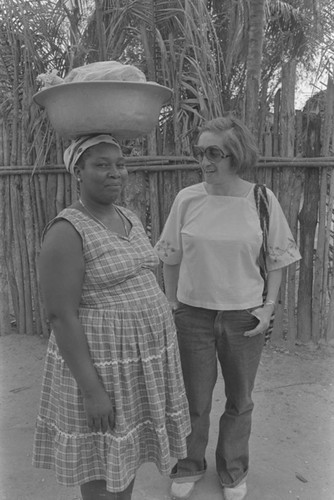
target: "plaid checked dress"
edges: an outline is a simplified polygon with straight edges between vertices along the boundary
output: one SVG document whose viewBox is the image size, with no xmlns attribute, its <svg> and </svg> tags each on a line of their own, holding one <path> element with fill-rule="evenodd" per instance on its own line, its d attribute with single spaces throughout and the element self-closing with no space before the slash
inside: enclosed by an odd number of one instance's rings
<svg viewBox="0 0 334 500">
<path fill-rule="evenodd" d="M 91 432 L 86 423 L 86 416 L 80 391 L 57 347 L 53 333 L 51 333 L 47 351 L 40 406 L 36 426 L 33 455 L 33 464 L 37 467 L 54 469 L 58 483 L 68 486 L 73 486 L 99 479 L 107 480 L 107 490 L 115 492 L 124 490 L 133 478 L 139 466 L 145 462 L 154 462 L 162 474 L 169 474 L 171 468 L 170 457 L 186 458 L 186 437 L 190 432 L 190 423 L 180 364 L 175 327 L 168 303 L 157 282 L 152 270 L 159 262 L 138 218 L 129 210 L 119 208 L 131 222 L 132 228 L 128 237 L 123 237 L 106 229 L 78 210 L 69 208 L 62 211 L 55 220 L 61 218 L 70 221 L 82 238 L 85 264 L 85 273 L 79 315 L 88 343 L 92 360 L 105 388 L 114 404 L 116 424 L 114 429 L 104 434 L 100 432 Z"/>
</svg>

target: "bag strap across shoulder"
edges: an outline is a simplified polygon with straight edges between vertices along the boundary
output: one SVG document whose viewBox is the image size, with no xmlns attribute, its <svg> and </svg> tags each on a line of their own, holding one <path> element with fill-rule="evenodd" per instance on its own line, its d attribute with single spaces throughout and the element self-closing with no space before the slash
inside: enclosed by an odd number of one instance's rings
<svg viewBox="0 0 334 500">
<path fill-rule="evenodd" d="M 268 274 L 266 262 L 266 256 L 268 249 L 268 239 L 270 219 L 269 206 L 269 202 L 267 193 L 265 185 L 255 184 L 254 189 L 254 194 L 256 206 L 260 222 L 261 229 L 263 234 L 263 241 L 260 253 L 259 259 L 259 263 L 261 275 L 264 281 L 263 300 L 265 301 L 267 293 L 267 274 Z M 265 340 L 266 344 L 269 341 L 273 328 L 275 313 L 275 311 L 272 313 L 268 330 L 265 333 Z"/>
<path fill-rule="evenodd" d="M 267 275 L 266 261 L 265 256 L 268 250 L 268 239 L 270 219 L 269 210 L 269 202 L 267 193 L 265 185 L 259 184 L 255 184 L 254 189 L 254 194 L 257 211 L 259 216 L 260 224 L 263 235 L 263 243 L 261 251 L 262 256 L 261 259 L 261 269 L 263 266 L 263 272 Z"/>
</svg>

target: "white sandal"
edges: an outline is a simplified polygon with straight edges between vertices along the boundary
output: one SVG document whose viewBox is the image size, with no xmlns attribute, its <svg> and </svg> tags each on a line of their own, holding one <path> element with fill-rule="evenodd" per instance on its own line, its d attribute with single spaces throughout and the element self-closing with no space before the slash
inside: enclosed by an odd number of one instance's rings
<svg viewBox="0 0 334 500">
<path fill-rule="evenodd" d="M 171 487 L 170 494 L 171 492 L 171 497 L 173 500 L 177 500 L 188 499 L 193 491 L 195 486 L 195 482 L 177 482 L 173 481 Z"/>
<path fill-rule="evenodd" d="M 237 485 L 236 487 L 230 488 L 224 487 L 224 500 L 244 500 L 246 497 L 247 493 L 247 489 L 246 482 L 242 482 L 242 483 Z"/>
</svg>

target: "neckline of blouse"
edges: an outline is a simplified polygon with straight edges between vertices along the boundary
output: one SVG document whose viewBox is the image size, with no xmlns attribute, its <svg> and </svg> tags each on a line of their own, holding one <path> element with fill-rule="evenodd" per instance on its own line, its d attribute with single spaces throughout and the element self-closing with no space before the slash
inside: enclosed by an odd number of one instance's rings
<svg viewBox="0 0 334 500">
<path fill-rule="evenodd" d="M 222 198 L 241 199 L 246 199 L 253 193 L 255 184 L 252 184 L 249 190 L 245 195 L 246 196 L 236 196 L 230 195 L 216 194 L 212 194 L 208 192 L 204 182 L 202 182 L 202 186 L 205 193 L 208 196 L 216 198 Z"/>
<path fill-rule="evenodd" d="M 77 208 L 67 208 L 70 210 L 74 210 L 78 212 L 83 215 L 86 219 L 92 220 L 106 231 L 111 233 L 117 236 L 122 239 L 129 240 L 131 236 L 133 227 L 133 223 L 131 219 L 126 215 L 117 207 L 117 209 L 115 205 L 115 208 L 120 215 L 120 217 L 124 217 L 125 218 L 130 222 L 130 226 L 128 234 L 124 235 L 121 234 L 108 228 L 105 224 L 96 217 L 92 217 L 90 216 L 90 212 L 87 213 L 82 211 Z"/>
</svg>

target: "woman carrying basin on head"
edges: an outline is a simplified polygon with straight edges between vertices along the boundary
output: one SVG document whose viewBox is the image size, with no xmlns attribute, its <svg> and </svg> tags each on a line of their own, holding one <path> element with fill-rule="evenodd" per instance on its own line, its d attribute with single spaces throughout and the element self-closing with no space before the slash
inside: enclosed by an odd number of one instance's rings
<svg viewBox="0 0 334 500">
<path fill-rule="evenodd" d="M 137 470 L 143 462 L 153 461 L 162 473 L 170 473 L 170 455 L 181 458 L 186 456 L 186 436 L 190 431 L 187 399 L 184 390 L 174 324 L 168 302 L 158 286 L 153 270 L 158 265 L 158 259 L 138 218 L 130 211 L 115 204 L 128 177 L 119 143 L 111 135 L 82 136 L 72 142 L 64 156 L 66 168 L 77 178 L 80 185 L 80 199 L 50 222 L 44 235 L 39 264 L 41 286 L 52 329 L 47 352 L 40 408 L 37 420 L 34 445 L 34 466 L 54 469 L 59 483 L 68 486 L 80 485 L 83 500 L 121 500 L 130 499 Z"/>
<path fill-rule="evenodd" d="M 208 122 L 201 128 L 194 154 L 200 161 L 204 182 L 185 188 L 178 193 L 156 248 L 164 266 L 165 289 L 167 297 L 175 314 L 184 380 L 190 408 L 192 432 L 187 441 L 187 458 L 179 460 L 172 472 L 172 497 L 176 499 L 189 498 L 196 482 L 205 474 L 206 466 L 205 453 L 208 441 L 212 395 L 217 377 L 217 356 L 220 364 L 225 385 L 226 405 L 220 420 L 216 456 L 216 467 L 226 500 L 243 500 L 247 495 L 246 480 L 249 467 L 249 442 L 253 406 L 252 392 L 265 337 L 280 286 L 282 269 L 301 258 L 279 203 L 272 192 L 243 179 L 242 173 L 255 166 L 258 158 L 255 142 L 249 131 L 241 121 L 232 116 L 225 116 Z M 268 216 L 263 231 L 258 210 L 259 199 Z M 263 304 L 264 276 L 267 271 L 267 298 Z"/>
</svg>

